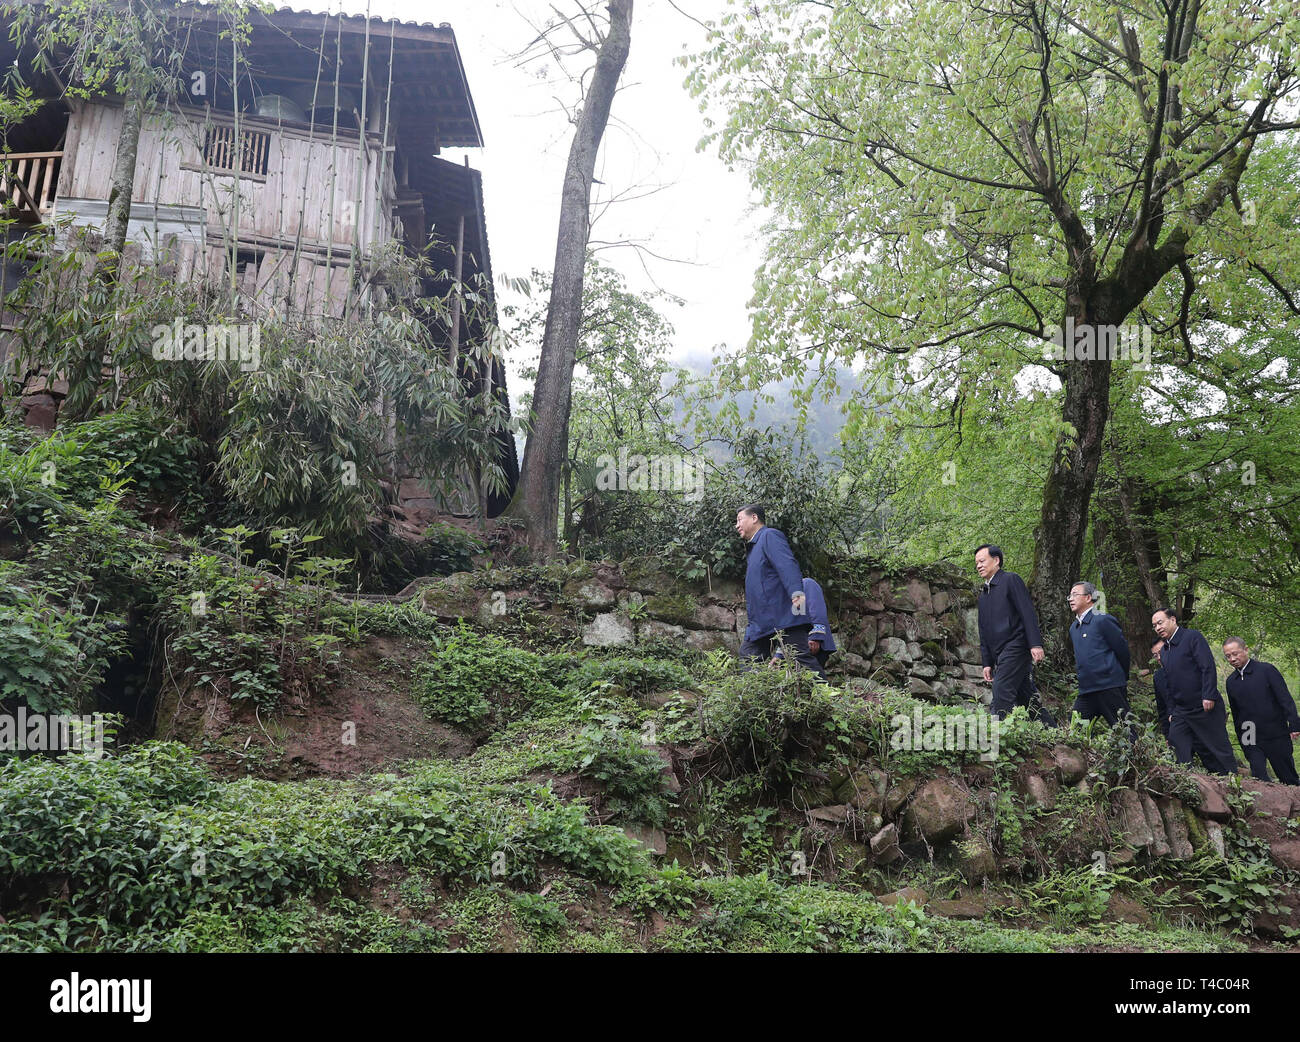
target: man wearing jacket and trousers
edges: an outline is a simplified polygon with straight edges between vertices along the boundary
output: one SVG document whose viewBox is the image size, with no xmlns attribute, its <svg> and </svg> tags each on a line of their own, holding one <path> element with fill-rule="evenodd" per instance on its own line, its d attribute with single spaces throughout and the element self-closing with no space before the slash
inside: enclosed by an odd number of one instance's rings
<svg viewBox="0 0 1300 1042">
<path fill-rule="evenodd" d="M 1224 683 L 1239 740 L 1255 779 L 1270 780 L 1265 762 L 1272 765 L 1279 781 L 1289 785 L 1300 785 L 1294 761 L 1292 744 L 1300 735 L 1300 722 L 1294 701 L 1282 676 L 1275 666 L 1252 658 L 1244 641 L 1239 637 L 1230 637 L 1223 645 L 1224 654 L 1233 670 Z"/>
<path fill-rule="evenodd" d="M 1030 714 L 1048 726 L 1055 726 L 1055 721 L 1039 701 L 1032 677 L 1032 663 L 1043 661 L 1044 652 L 1036 613 L 1023 580 L 1015 573 L 1002 570 L 1002 550 L 995 545 L 985 543 L 976 550 L 975 560 L 977 570 L 984 582 L 977 604 L 980 648 L 984 679 L 993 685 L 992 715 L 999 718 L 1010 713 L 1016 705 L 1026 706 Z"/>
<path fill-rule="evenodd" d="M 1071 588 L 1068 601 L 1075 618 L 1069 632 L 1075 655 L 1079 694 L 1073 708 L 1085 721 L 1100 715 L 1110 726 L 1130 716 L 1130 709 L 1126 691 L 1130 668 L 1130 653 L 1127 641 L 1117 621 L 1111 616 L 1096 611 L 1094 606 L 1099 597 L 1093 583 L 1080 581 Z"/>
<path fill-rule="evenodd" d="M 819 664 L 818 672 L 824 676 L 826 665 L 830 655 L 837 649 L 830 627 L 823 591 L 815 579 L 804 577 L 803 583 L 807 613 L 810 625 L 808 644 L 810 651 Z M 774 658 L 780 659 L 784 656 L 779 649 L 774 652 Z"/>
<path fill-rule="evenodd" d="M 808 642 L 811 625 L 808 616 L 801 572 L 783 533 L 765 525 L 765 511 L 761 506 L 750 504 L 738 510 L 735 528 L 745 542 L 747 563 L 745 585 L 747 624 L 739 655 L 742 660 L 770 660 L 776 644 L 781 643 L 802 667 L 820 673 L 820 664 L 809 648 Z"/>
<path fill-rule="evenodd" d="M 1198 631 L 1178 626 L 1177 616 L 1167 608 L 1155 612 L 1152 619 L 1153 627 L 1166 643 L 1161 655 L 1161 663 L 1165 673 L 1171 717 L 1169 739 L 1179 763 L 1191 763 L 1194 747 L 1209 771 L 1221 774 L 1235 774 L 1236 763 L 1226 732 L 1226 709 L 1217 691 L 1217 673 L 1214 659 L 1204 636 Z"/>
</svg>

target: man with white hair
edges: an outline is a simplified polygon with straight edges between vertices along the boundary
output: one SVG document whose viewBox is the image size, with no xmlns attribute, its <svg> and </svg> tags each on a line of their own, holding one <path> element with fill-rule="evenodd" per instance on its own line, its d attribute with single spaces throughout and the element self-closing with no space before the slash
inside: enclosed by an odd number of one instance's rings
<svg viewBox="0 0 1300 1042">
<path fill-rule="evenodd" d="M 1129 646 L 1118 623 L 1112 616 L 1096 611 L 1094 607 L 1100 596 L 1092 582 L 1079 581 L 1070 589 L 1068 600 L 1075 619 L 1069 630 L 1075 656 L 1079 693 L 1073 709 L 1085 720 L 1100 716 L 1110 725 L 1129 718 L 1130 710 L 1126 692 L 1131 662 Z"/>
<path fill-rule="evenodd" d="M 1222 648 L 1233 671 L 1226 680 L 1225 686 L 1239 740 L 1255 779 L 1270 780 L 1265 762 L 1272 765 L 1279 781 L 1289 785 L 1300 785 L 1294 761 L 1292 744 L 1300 735 L 1300 717 L 1285 681 L 1276 667 L 1251 657 L 1250 650 L 1241 637 L 1229 637 Z"/>
</svg>

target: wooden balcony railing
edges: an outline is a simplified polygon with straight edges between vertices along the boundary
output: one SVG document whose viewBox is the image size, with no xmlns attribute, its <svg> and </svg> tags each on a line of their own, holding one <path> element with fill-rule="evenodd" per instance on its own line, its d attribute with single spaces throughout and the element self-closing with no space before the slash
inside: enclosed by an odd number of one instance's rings
<svg viewBox="0 0 1300 1042">
<path fill-rule="evenodd" d="M 6 209 L 11 207 L 17 211 L 17 219 L 24 223 L 40 223 L 52 210 L 58 178 L 59 166 L 64 153 L 60 151 L 48 152 L 12 153 L 0 154 L 0 198 Z"/>
</svg>

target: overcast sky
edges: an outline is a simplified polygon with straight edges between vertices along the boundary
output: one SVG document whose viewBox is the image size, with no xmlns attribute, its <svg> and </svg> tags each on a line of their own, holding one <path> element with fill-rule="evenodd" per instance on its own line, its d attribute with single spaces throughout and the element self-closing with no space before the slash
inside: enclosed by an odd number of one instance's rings
<svg viewBox="0 0 1300 1042">
<path fill-rule="evenodd" d="M 760 222 L 744 172 L 729 172 L 712 151 L 696 151 L 706 127 L 697 103 L 682 86 L 686 71 L 673 60 L 701 47 L 705 31 L 665 0 L 636 0 L 630 53 L 597 166 L 596 206 L 616 194 L 644 196 L 612 205 L 601 214 L 593 230 L 593 240 L 638 242 L 658 256 L 628 247 L 601 250 L 600 258 L 623 273 L 637 290 L 659 286 L 686 301 L 666 313 L 677 330 L 677 356 L 706 355 L 717 344 L 740 348 L 748 339 L 747 303 L 761 250 L 757 232 Z M 481 172 L 494 274 L 522 277 L 535 267 L 549 271 L 553 265 L 561 183 L 573 129 L 557 98 L 572 106 L 577 88 L 555 77 L 539 78 L 545 61 L 520 68 L 511 58 L 535 36 L 526 19 L 543 20 L 551 8 L 545 0 L 476 0 L 454 4 L 425 0 L 370 0 L 370 14 L 417 22 L 449 23 L 455 31 L 486 145 L 483 149 L 445 149 L 443 157 L 459 162 L 465 153 Z M 677 0 L 680 7 L 705 20 L 726 8 L 725 0 Z M 365 14 L 366 0 L 345 0 L 343 10 Z M 521 391 L 514 358 L 510 388 L 513 398 Z M 561 10 L 574 9 L 577 0 L 554 0 Z M 294 7 L 324 10 L 325 4 L 299 3 Z"/>
</svg>

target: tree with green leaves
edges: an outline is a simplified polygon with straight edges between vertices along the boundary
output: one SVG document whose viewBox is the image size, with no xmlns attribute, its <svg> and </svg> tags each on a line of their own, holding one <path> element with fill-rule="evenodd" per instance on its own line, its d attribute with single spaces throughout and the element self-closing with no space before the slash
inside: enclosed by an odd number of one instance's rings
<svg viewBox="0 0 1300 1042">
<path fill-rule="evenodd" d="M 688 81 L 707 102 L 726 106 L 727 121 L 713 136 L 726 160 L 745 164 L 771 213 L 768 258 L 757 275 L 753 344 L 740 364 L 757 381 L 804 370 L 807 352 L 832 360 L 866 359 L 857 424 L 983 421 L 1022 396 L 1035 366 L 1053 387 L 1052 455 L 1040 488 L 1030 587 L 1044 615 L 1050 653 L 1060 659 L 1068 613 L 1061 594 L 1079 575 L 1113 395 L 1136 396 L 1150 374 L 1128 361 L 1085 349 L 1126 324 L 1150 329 L 1157 361 L 1183 366 L 1209 348 L 1199 324 L 1243 305 L 1288 321 L 1295 316 L 1300 254 L 1292 213 L 1254 172 L 1296 163 L 1292 97 L 1300 84 L 1295 59 L 1300 13 L 1288 6 L 1172 0 L 1115 7 L 1104 2 L 920 0 L 909 4 L 748 0 L 723 17 Z M 1010 442 L 996 449 L 1008 459 L 1022 450 Z"/>
</svg>

